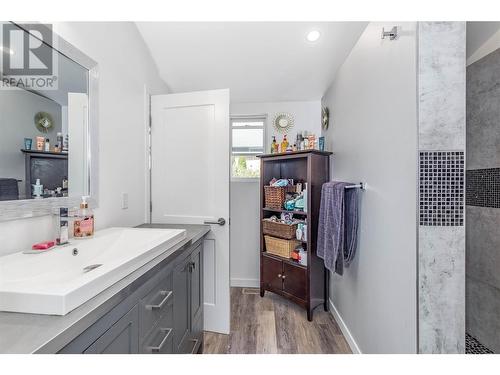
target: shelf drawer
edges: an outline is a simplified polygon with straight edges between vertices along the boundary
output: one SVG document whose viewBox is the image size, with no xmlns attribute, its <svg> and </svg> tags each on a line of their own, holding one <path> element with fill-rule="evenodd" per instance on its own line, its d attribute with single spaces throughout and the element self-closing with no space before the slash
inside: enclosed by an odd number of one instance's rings
<svg viewBox="0 0 500 375">
<path fill-rule="evenodd" d="M 306 300 L 307 294 L 307 269 L 293 265 L 283 262 L 283 291 L 296 297 L 302 300 Z"/>
<path fill-rule="evenodd" d="M 170 273 L 159 283 L 143 298 L 139 301 L 140 321 L 139 333 L 141 339 L 148 335 L 152 329 L 163 315 L 168 311 L 171 306 L 173 301 L 172 280 L 172 274 Z"/>
</svg>

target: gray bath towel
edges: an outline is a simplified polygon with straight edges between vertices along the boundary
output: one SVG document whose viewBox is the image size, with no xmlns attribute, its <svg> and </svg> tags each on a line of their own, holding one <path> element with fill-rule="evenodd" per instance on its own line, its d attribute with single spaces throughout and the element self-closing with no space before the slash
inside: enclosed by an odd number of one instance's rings
<svg viewBox="0 0 500 375">
<path fill-rule="evenodd" d="M 324 260 L 325 267 L 329 270 L 342 275 L 344 266 L 349 266 L 354 257 L 357 244 L 358 216 L 358 196 L 359 192 L 357 188 L 345 189 L 345 187 L 353 184 L 342 182 L 330 182 L 323 184 L 322 189 L 320 212 L 319 218 L 318 233 L 317 255 Z"/>
</svg>

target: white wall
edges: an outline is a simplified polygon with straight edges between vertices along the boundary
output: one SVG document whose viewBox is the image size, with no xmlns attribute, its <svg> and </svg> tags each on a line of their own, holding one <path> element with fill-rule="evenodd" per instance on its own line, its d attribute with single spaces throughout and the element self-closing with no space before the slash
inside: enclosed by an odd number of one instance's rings
<svg viewBox="0 0 500 375">
<path fill-rule="evenodd" d="M 332 179 L 367 183 L 367 189 L 361 193 L 359 244 L 356 256 L 350 268 L 345 269 L 343 276 L 334 275 L 331 279 L 331 301 L 344 323 L 344 331 L 363 353 L 417 353 L 416 258 L 416 206 L 417 146 L 416 23 L 396 23 L 402 26 L 401 36 L 397 41 L 381 40 L 380 35 L 383 27 L 389 29 L 395 24 L 370 23 L 338 72 L 332 85 L 323 98 L 323 102 L 329 107 L 331 116 L 330 129 L 325 132 L 327 148 L 334 151 L 332 167 Z"/>
<path fill-rule="evenodd" d="M 230 212 L 231 218 L 231 252 L 230 256 L 231 262 L 231 286 L 238 286 L 257 287 L 259 283 L 260 214 L 259 185 L 258 179 L 251 182 L 231 182 Z M 272 122 L 276 113 L 283 112 L 290 113 L 294 118 L 296 124 L 288 136 L 291 142 L 296 139 L 297 130 L 306 130 L 319 136 L 321 131 L 321 101 L 306 101 L 304 102 L 277 102 L 255 103 L 231 103 L 231 115 L 242 115 L 267 114 L 268 118 L 266 131 L 265 152 L 269 152 L 272 136 L 277 135 L 272 126 Z M 276 140 L 281 142 L 282 137 L 280 133 Z"/>
<path fill-rule="evenodd" d="M 25 192 L 25 155 L 20 151 L 24 146 L 24 137 L 32 138 L 32 148 L 36 150 L 36 136 L 43 136 L 50 139 L 50 144 L 55 145 L 57 132 L 61 132 L 61 106 L 57 103 L 34 93 L 19 89 L 20 90 L 0 90 L 0 109 L 2 125 L 2 134 L 0 142 L 0 177 L 5 178 L 15 178 L 22 181 L 18 184 L 19 190 L 19 195 L 23 200 L 26 195 L 31 197 L 31 191 Z M 36 127 L 34 121 L 35 115 L 41 111 L 48 112 L 52 117 L 54 124 L 52 128 L 46 133 L 41 133 Z"/>
<path fill-rule="evenodd" d="M 107 23 L 56 23 L 53 30 L 99 63 L 99 207 L 96 211 L 96 225 L 98 229 L 111 226 L 132 226 L 145 222 L 146 187 L 145 182 L 145 140 L 144 85 L 154 94 L 167 93 L 167 87 L 160 78 L 156 67 L 134 23 L 111 22 Z M 38 218 L 20 220 L 0 223 L 1 255 L 27 248 L 37 241 L 45 240 L 52 237 L 52 218 L 47 216 Z M 121 210 L 121 192 L 129 192 L 129 209 Z"/>
</svg>

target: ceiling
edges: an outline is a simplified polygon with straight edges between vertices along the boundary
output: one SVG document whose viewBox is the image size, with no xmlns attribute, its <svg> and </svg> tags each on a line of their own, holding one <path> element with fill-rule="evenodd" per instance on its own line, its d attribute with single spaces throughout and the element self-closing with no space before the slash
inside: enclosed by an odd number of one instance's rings
<svg viewBox="0 0 500 375">
<path fill-rule="evenodd" d="M 138 22 L 137 26 L 157 65 L 161 76 L 172 92 L 180 92 L 224 88 L 230 88 L 232 102 L 257 102 L 315 100 L 320 99 L 332 81 L 336 71 L 344 61 L 366 26 L 368 22 L 233 22 L 229 23 L 217 22 Z M 319 40 L 313 43 L 306 40 L 306 34 L 314 29 L 321 33 Z"/>
</svg>

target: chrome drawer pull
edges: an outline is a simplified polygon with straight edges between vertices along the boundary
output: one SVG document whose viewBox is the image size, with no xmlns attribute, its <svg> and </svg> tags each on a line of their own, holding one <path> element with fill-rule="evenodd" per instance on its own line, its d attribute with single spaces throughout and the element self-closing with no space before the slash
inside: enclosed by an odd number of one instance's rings
<svg viewBox="0 0 500 375">
<path fill-rule="evenodd" d="M 153 305 L 145 305 L 146 309 L 155 310 L 162 309 L 166 303 L 167 303 L 171 296 L 172 295 L 172 291 L 160 291 L 160 295 L 164 295 L 165 296 L 159 304 Z"/>
<path fill-rule="evenodd" d="M 195 342 L 194 343 L 193 349 L 192 349 L 190 354 L 194 354 L 196 348 L 199 340 L 197 339 L 192 339 L 191 341 Z"/>
<path fill-rule="evenodd" d="M 172 331 L 172 329 L 170 328 L 160 328 L 160 331 L 166 332 L 166 334 L 158 346 L 150 346 L 149 348 L 153 353 L 157 353 L 161 351 L 163 347 L 166 343 L 169 336 Z"/>
</svg>

